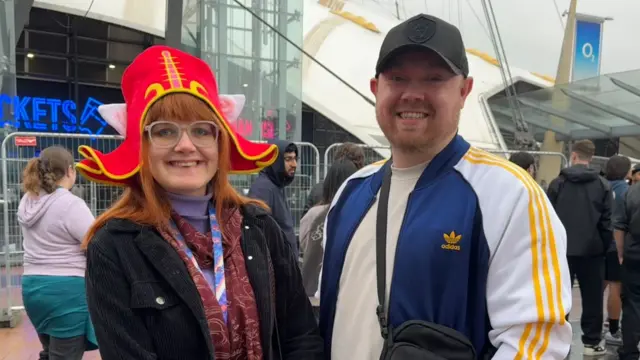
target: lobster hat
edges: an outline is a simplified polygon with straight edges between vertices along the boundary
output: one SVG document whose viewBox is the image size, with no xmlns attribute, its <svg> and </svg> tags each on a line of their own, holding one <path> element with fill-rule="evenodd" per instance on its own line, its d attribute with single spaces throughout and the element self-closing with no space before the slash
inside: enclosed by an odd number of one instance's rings
<svg viewBox="0 0 640 360">
<path fill-rule="evenodd" d="M 153 46 L 138 55 L 125 71 L 122 77 L 122 88 L 125 104 L 115 104 L 103 105 L 98 108 L 99 113 L 118 133 L 124 137 L 124 141 L 112 152 L 105 154 L 88 146 L 80 146 L 78 151 L 85 159 L 76 165 L 79 172 L 90 180 L 102 183 L 126 186 L 141 168 L 140 158 L 144 121 L 148 111 L 155 102 L 167 95 L 177 93 L 191 94 L 206 103 L 216 115 L 222 124 L 221 131 L 227 131 L 230 139 L 230 172 L 237 174 L 255 173 L 277 160 L 278 150 L 277 145 L 251 142 L 236 133 L 229 123 L 237 119 L 244 105 L 245 99 L 243 95 L 219 95 L 215 77 L 208 65 L 200 59 L 179 50 L 165 46 Z"/>
</svg>

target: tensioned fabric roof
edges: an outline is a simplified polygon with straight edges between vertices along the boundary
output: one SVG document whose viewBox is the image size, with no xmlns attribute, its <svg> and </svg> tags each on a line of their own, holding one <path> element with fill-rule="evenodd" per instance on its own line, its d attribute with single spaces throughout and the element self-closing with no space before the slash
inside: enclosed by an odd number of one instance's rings
<svg viewBox="0 0 640 360">
<path fill-rule="evenodd" d="M 516 98 L 524 121 L 528 123 L 537 141 L 541 141 L 546 129 L 555 132 L 559 140 L 569 140 L 609 138 L 615 138 L 623 136 L 640 136 L 640 69 L 605 75 L 518 94 Z M 508 98 L 489 99 L 489 105 L 499 126 L 505 129 L 514 129 L 513 114 L 510 104 L 515 104 L 514 99 L 510 103 Z"/>
</svg>

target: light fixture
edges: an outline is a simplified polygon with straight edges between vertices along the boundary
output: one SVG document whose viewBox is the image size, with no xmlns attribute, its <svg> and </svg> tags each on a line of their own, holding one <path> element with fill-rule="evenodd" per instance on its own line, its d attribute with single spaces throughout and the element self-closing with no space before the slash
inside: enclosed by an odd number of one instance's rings
<svg viewBox="0 0 640 360">
<path fill-rule="evenodd" d="M 115 69 L 115 65 L 113 64 L 109 64 L 108 68 L 109 66 L 109 69 Z"/>
<path fill-rule="evenodd" d="M 248 84 L 244 83 L 246 84 L 243 84 L 243 87 L 246 87 L 244 88 L 248 87 Z"/>
<path fill-rule="evenodd" d="M 32 53 L 27 53 L 27 58 L 34 58 L 34 54 Z"/>
</svg>

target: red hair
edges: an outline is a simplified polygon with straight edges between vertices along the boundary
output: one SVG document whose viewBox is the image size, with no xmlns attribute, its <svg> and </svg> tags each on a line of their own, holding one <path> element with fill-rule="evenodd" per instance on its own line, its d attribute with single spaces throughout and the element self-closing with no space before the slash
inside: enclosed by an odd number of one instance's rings
<svg viewBox="0 0 640 360">
<path fill-rule="evenodd" d="M 232 208 L 238 208 L 246 204 L 253 204 L 267 209 L 266 204 L 261 201 L 247 198 L 237 193 L 228 180 L 230 165 L 230 150 L 231 140 L 221 121 L 207 104 L 191 95 L 180 93 L 174 93 L 161 98 L 151 106 L 143 123 L 148 124 L 161 119 L 171 119 L 188 122 L 195 119 L 216 121 L 221 129 L 218 139 L 218 169 L 211 183 L 215 201 L 217 214 L 221 214 L 223 209 Z M 147 162 L 149 149 L 149 139 L 143 134 L 142 146 L 140 154 L 141 169 L 132 179 L 131 184 L 125 191 L 119 200 L 97 218 L 85 236 L 83 243 L 85 248 L 97 232 L 108 221 L 115 218 L 126 219 L 138 224 L 151 226 L 160 229 L 169 229 L 171 205 L 167 199 L 166 192 L 155 180 L 151 173 Z M 221 218 L 220 223 L 221 231 L 225 233 L 225 221 Z"/>
</svg>

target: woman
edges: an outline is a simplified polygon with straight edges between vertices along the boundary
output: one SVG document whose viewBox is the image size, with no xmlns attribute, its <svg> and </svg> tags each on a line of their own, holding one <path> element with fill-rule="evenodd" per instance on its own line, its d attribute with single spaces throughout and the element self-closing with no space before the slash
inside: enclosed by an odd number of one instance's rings
<svg viewBox="0 0 640 360">
<path fill-rule="evenodd" d="M 307 296 L 313 297 L 318 289 L 319 276 L 323 258 L 323 250 L 322 243 L 324 226 L 324 222 L 331 203 L 335 195 L 342 184 L 346 179 L 359 169 L 352 160 L 344 159 L 336 162 L 330 167 L 323 184 L 322 197 L 320 203 L 310 209 L 300 221 L 300 228 L 301 250 L 304 255 L 301 268 L 303 282 Z"/>
<path fill-rule="evenodd" d="M 126 138 L 113 153 L 104 154 L 85 146 L 79 150 L 86 158 L 78 166 L 84 176 L 95 181 L 127 186 L 123 196 L 97 220 L 87 236 L 87 292 L 89 308 L 101 346 L 101 359 L 183 359 L 187 360 L 212 359 L 322 359 L 322 345 L 309 301 L 305 296 L 296 262 L 277 225 L 261 202 L 242 197 L 230 185 L 227 174 L 255 172 L 272 163 L 277 158 L 277 148 L 267 144 L 254 144 L 242 138 L 230 128 L 228 121 L 240 113 L 238 104 L 231 98 L 220 99 L 214 77 L 206 63 L 186 53 L 164 46 L 154 46 L 141 53 L 123 73 L 122 86 L 126 105 L 112 105 L 99 108 L 103 117 Z"/>
<path fill-rule="evenodd" d="M 24 239 L 24 270 L 22 280 L 22 292 L 25 309 L 28 316 L 35 328 L 43 347 L 40 359 L 50 359 L 81 360 L 85 351 L 97 349 L 97 343 L 87 307 L 84 276 L 86 264 L 85 254 L 81 247 L 82 240 L 95 219 L 84 201 L 70 192 L 76 180 L 73 155 L 63 147 L 50 147 L 43 150 L 38 158 L 30 159 L 23 173 L 23 188 L 25 193 L 20 202 L 17 215 Z"/>
</svg>

